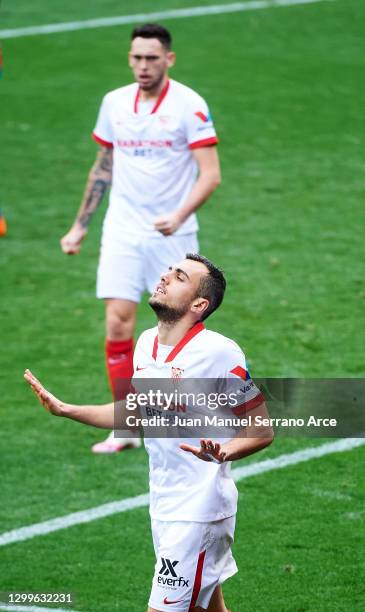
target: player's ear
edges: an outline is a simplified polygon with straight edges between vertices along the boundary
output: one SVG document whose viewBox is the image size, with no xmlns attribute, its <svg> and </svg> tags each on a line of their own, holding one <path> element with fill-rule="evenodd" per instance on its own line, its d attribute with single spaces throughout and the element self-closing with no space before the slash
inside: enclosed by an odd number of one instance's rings
<svg viewBox="0 0 365 612">
<path fill-rule="evenodd" d="M 176 60 L 176 56 L 175 52 L 169 51 L 167 54 L 167 63 L 169 68 L 175 65 Z"/>
<path fill-rule="evenodd" d="M 209 305 L 209 301 L 205 298 L 199 297 L 192 303 L 191 309 L 193 312 L 201 315 L 207 309 Z"/>
<path fill-rule="evenodd" d="M 128 63 L 129 67 L 132 67 L 132 55 L 130 51 L 128 53 Z"/>
</svg>

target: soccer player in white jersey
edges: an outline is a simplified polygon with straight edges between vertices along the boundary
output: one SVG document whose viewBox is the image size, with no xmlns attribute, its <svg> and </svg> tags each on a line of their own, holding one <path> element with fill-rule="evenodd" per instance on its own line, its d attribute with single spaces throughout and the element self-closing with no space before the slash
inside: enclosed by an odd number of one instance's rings
<svg viewBox="0 0 365 612">
<path fill-rule="evenodd" d="M 100 147 L 94 166 L 91 170 L 81 205 L 71 229 L 60 241 L 64 252 L 71 255 L 79 252 L 92 215 L 100 203 L 107 188 L 111 184 L 109 204 L 103 227 L 100 257 L 97 276 L 97 297 L 106 301 L 106 338 L 105 347 L 107 370 L 114 397 L 123 395 L 122 380 L 130 378 L 133 370 L 133 338 L 137 306 L 145 289 L 152 291 L 158 280 L 160 272 L 172 261 L 180 260 L 187 251 L 198 251 L 196 210 L 205 202 L 220 182 L 220 169 L 216 148 L 217 138 L 208 107 L 204 99 L 193 90 L 169 78 L 168 71 L 175 63 L 175 55 L 171 48 L 171 34 L 159 24 L 148 24 L 134 28 L 128 61 L 136 82 L 110 92 L 103 98 L 93 136 Z M 93 446 L 94 452 L 117 452 L 132 442 L 110 436 L 107 440 Z"/>
<path fill-rule="evenodd" d="M 213 378 L 219 386 L 223 380 L 238 381 L 241 397 L 233 412 L 237 415 L 251 414 L 254 420 L 261 416 L 260 425 L 249 425 L 230 439 L 221 440 L 217 437 L 210 439 L 144 438 L 150 461 L 150 513 L 156 561 L 148 612 L 188 612 L 204 610 L 211 612 L 227 612 L 223 597 L 221 583 L 238 571 L 231 551 L 237 505 L 237 491 L 230 473 L 230 462 L 245 457 L 262 449 L 272 442 L 273 430 L 261 423 L 268 416 L 263 396 L 249 377 L 245 357 L 236 343 L 220 334 L 207 330 L 202 322 L 222 303 L 225 287 L 225 280 L 221 271 L 201 255 L 191 254 L 163 274 L 149 301 L 158 318 L 158 327 L 143 333 L 136 344 L 133 383 L 136 388 L 146 379 L 180 377 Z M 115 405 L 111 404 L 100 406 L 78 406 L 62 402 L 48 392 L 28 369 L 24 375 L 41 402 L 51 413 L 98 427 L 110 428 L 114 423 Z M 127 420 L 127 402 L 122 402 L 116 406 L 122 413 L 122 419 Z"/>
</svg>

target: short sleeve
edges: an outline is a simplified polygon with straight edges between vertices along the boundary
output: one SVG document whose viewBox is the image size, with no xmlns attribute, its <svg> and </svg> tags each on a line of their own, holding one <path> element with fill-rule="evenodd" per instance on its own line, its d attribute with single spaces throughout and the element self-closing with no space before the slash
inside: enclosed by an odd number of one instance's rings
<svg viewBox="0 0 365 612">
<path fill-rule="evenodd" d="M 222 385 L 229 400 L 228 404 L 234 415 L 241 416 L 258 406 L 265 401 L 264 396 L 255 384 L 250 375 L 244 353 L 241 350 L 234 342 L 226 351 L 224 356 L 225 364 L 225 376 Z"/>
<path fill-rule="evenodd" d="M 204 99 L 197 95 L 190 100 L 186 110 L 185 119 L 186 124 L 188 145 L 190 149 L 208 146 L 217 144 L 218 140 L 211 115 L 208 106 Z"/>
<path fill-rule="evenodd" d="M 92 134 L 93 139 L 99 144 L 109 148 L 113 148 L 113 135 L 110 123 L 108 108 L 108 102 L 105 96 L 100 107 L 96 124 Z"/>
</svg>

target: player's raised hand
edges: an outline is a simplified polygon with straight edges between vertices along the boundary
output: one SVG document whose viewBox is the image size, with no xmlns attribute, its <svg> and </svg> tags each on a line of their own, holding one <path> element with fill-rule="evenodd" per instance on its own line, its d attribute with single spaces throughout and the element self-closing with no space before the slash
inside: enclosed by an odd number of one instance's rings
<svg viewBox="0 0 365 612">
<path fill-rule="evenodd" d="M 221 444 L 213 441 L 209 439 L 200 439 L 200 447 L 196 447 L 185 443 L 180 444 L 180 448 L 185 451 L 190 452 L 200 459 L 206 461 L 210 462 L 223 463 L 226 457 L 226 453 L 222 449 Z"/>
<path fill-rule="evenodd" d="M 45 407 L 47 411 L 57 416 L 62 416 L 63 412 L 62 411 L 64 404 L 48 391 L 32 373 L 28 368 L 24 373 L 24 378 L 30 385 L 32 389 L 38 398 L 41 404 Z"/>
<path fill-rule="evenodd" d="M 154 225 L 155 229 L 164 235 L 170 235 L 176 232 L 178 228 L 179 228 L 181 224 L 181 220 L 178 214 L 175 211 L 175 213 L 163 215 L 156 219 Z"/>
<path fill-rule="evenodd" d="M 78 224 L 75 225 L 73 225 L 69 232 L 63 236 L 60 242 L 62 250 L 65 254 L 71 255 L 78 254 L 81 248 L 81 243 L 87 233 L 87 229 Z"/>
</svg>

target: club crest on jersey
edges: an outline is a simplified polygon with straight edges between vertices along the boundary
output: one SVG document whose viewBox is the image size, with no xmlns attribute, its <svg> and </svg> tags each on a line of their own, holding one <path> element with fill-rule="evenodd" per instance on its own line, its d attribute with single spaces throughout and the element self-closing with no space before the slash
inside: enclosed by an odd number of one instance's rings
<svg viewBox="0 0 365 612">
<path fill-rule="evenodd" d="M 184 371 L 184 369 L 172 366 L 171 369 L 171 373 L 172 379 L 177 380 L 181 379 Z"/>
<path fill-rule="evenodd" d="M 208 115 L 205 115 L 203 112 L 199 111 L 194 113 L 202 122 L 206 123 L 212 120 L 210 113 L 208 111 Z"/>
<path fill-rule="evenodd" d="M 159 115 L 159 120 L 162 125 L 167 125 L 169 123 L 170 117 L 166 115 Z"/>
</svg>

